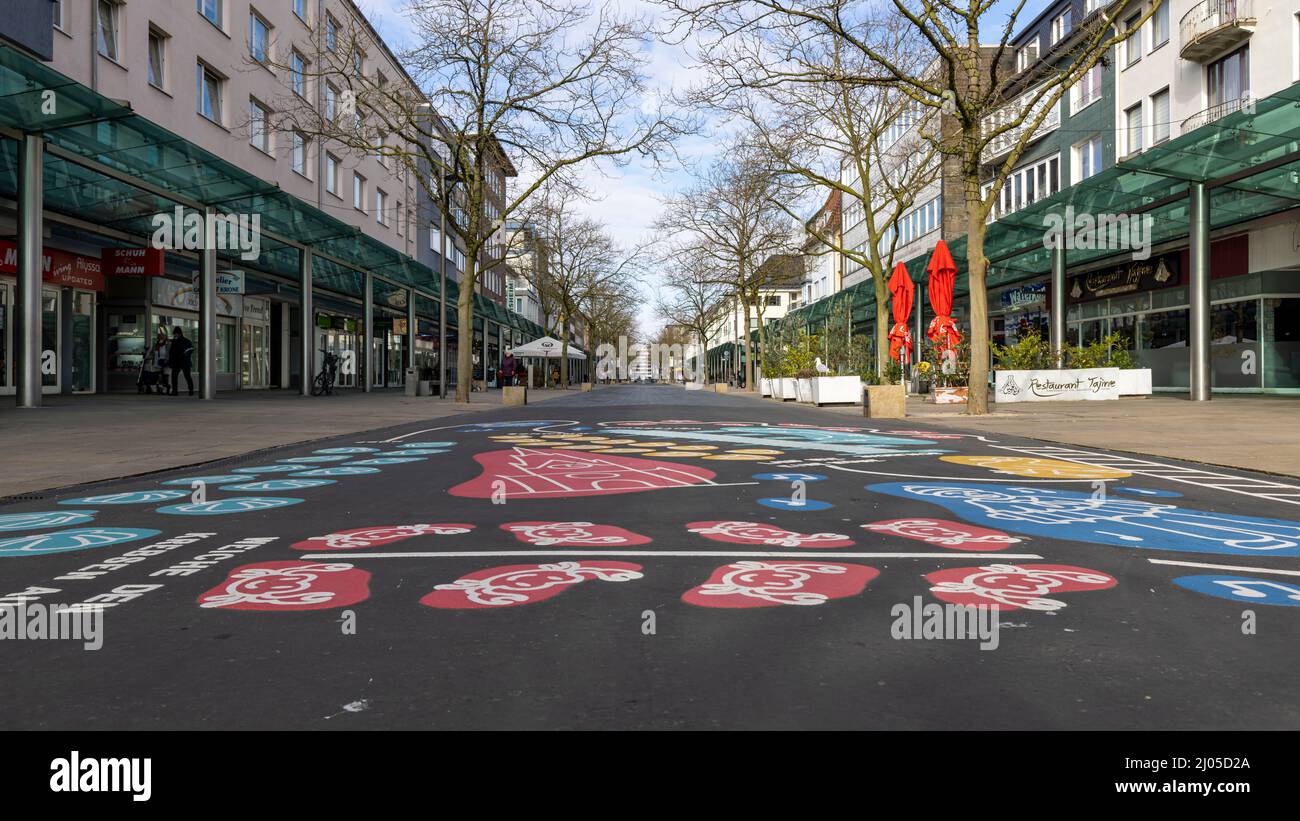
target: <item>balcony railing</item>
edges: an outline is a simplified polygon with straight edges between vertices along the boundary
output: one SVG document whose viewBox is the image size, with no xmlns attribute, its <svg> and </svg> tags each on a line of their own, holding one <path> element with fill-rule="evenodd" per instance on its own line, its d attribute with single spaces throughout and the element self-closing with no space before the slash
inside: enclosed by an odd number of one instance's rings
<svg viewBox="0 0 1300 821">
<path fill-rule="evenodd" d="M 1254 0 L 1202 0 L 1180 19 L 1180 55 L 1186 59 L 1206 61 L 1243 42 L 1251 36 L 1257 21 L 1254 12 Z"/>
<path fill-rule="evenodd" d="M 1181 133 L 1185 134 L 1203 126 L 1216 121 L 1230 114 L 1241 110 L 1249 105 L 1251 100 L 1248 95 L 1238 98 L 1226 101 L 1210 107 L 1184 120 L 1181 126 Z"/>
<path fill-rule="evenodd" d="M 1005 154 L 1018 144 L 1029 122 L 1036 118 L 1047 98 L 1043 98 L 1034 109 L 1024 114 L 1021 125 L 999 135 L 986 146 L 982 156 L 982 161 L 987 163 Z M 1052 108 L 1026 144 L 1038 139 L 1060 126 L 1060 105 L 1058 101 Z M 993 130 L 1020 113 L 1021 109 L 1014 104 L 986 119 L 986 129 Z M 1035 92 L 1031 91 L 1021 96 L 1022 100 L 1031 97 Z"/>
</svg>

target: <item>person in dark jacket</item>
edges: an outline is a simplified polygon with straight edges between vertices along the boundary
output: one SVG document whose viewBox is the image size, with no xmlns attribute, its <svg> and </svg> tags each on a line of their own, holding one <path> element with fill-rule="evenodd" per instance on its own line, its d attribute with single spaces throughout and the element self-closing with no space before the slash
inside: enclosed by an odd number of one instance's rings
<svg viewBox="0 0 1300 821">
<path fill-rule="evenodd" d="M 179 380 L 182 372 L 187 383 L 188 395 L 193 396 L 194 388 L 192 374 L 192 357 L 194 349 L 193 343 L 185 337 L 180 327 L 176 326 L 173 330 L 173 337 L 169 351 L 169 364 L 171 371 L 171 386 L 170 395 L 178 395 Z"/>
<path fill-rule="evenodd" d="M 512 351 L 507 350 L 500 369 L 501 381 L 500 383 L 502 387 L 515 385 L 515 378 L 518 370 L 517 361 L 513 355 Z"/>
</svg>

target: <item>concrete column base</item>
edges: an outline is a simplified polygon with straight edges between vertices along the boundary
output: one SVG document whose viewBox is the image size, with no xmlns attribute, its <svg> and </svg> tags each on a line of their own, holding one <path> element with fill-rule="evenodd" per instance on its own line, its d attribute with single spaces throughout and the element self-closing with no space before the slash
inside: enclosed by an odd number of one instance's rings
<svg viewBox="0 0 1300 821">
<path fill-rule="evenodd" d="M 906 414 L 906 393 L 903 385 L 871 385 L 865 387 L 863 410 L 864 417 L 875 418 L 904 418 Z"/>
<path fill-rule="evenodd" d="M 582 382 L 580 387 L 581 392 L 590 392 L 593 388 L 593 383 L 589 382 Z"/>
<path fill-rule="evenodd" d="M 729 393 L 729 385 L 726 383 L 714 383 L 713 388 L 715 393 Z"/>
</svg>

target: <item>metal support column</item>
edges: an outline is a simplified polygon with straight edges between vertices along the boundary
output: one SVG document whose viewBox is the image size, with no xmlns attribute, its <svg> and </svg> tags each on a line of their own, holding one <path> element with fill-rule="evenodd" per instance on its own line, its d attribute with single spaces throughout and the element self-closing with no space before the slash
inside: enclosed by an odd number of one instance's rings
<svg viewBox="0 0 1300 821">
<path fill-rule="evenodd" d="M 363 337 L 361 357 L 364 364 L 362 370 L 363 376 L 362 391 L 368 393 L 372 391 L 374 381 L 375 358 L 374 354 L 373 299 L 373 274 L 367 271 L 364 276 L 363 321 Z"/>
<path fill-rule="evenodd" d="M 216 287 L 216 210 L 208 206 L 204 213 L 204 245 L 200 252 L 200 268 L 197 286 L 199 298 L 199 338 L 196 342 L 199 358 L 200 398 L 205 400 L 215 399 L 216 354 L 217 348 Z"/>
<path fill-rule="evenodd" d="M 1063 365 L 1061 353 L 1065 345 L 1066 322 L 1066 248 L 1063 239 L 1059 238 L 1051 250 L 1050 301 L 1050 316 L 1049 339 L 1051 349 L 1059 367 Z"/>
<path fill-rule="evenodd" d="M 300 353 L 301 381 L 300 392 L 302 396 L 310 396 L 315 376 L 314 360 L 315 346 L 315 330 L 312 279 L 313 257 L 310 249 L 305 248 L 300 251 L 299 280 L 301 317 L 300 322 L 301 349 Z"/>
<path fill-rule="evenodd" d="M 447 324 L 446 299 L 447 290 L 446 267 L 446 255 L 447 243 L 445 209 L 446 205 L 440 213 L 440 247 L 439 251 L 440 263 L 439 295 L 438 299 L 439 309 L 438 327 L 439 331 L 438 361 L 439 387 L 439 397 L 444 400 L 447 396 L 447 363 L 446 328 Z"/>
<path fill-rule="evenodd" d="M 1190 387 L 1189 398 L 1194 401 L 1209 401 L 1211 396 L 1210 333 L 1210 214 L 1209 198 L 1203 183 L 1191 183 L 1189 187 L 1189 287 L 1190 315 L 1189 319 Z"/>
<path fill-rule="evenodd" d="M 17 332 L 15 341 L 17 352 L 16 385 L 17 406 L 21 408 L 36 408 L 42 405 L 42 378 L 41 373 L 42 337 L 43 200 L 43 172 L 44 138 L 38 134 L 25 134 L 21 142 L 18 187 L 18 260 L 16 304 Z"/>
<path fill-rule="evenodd" d="M 415 341 L 418 321 L 416 311 L 416 292 L 412 289 L 408 289 L 406 349 L 406 368 L 412 368 L 416 367 Z"/>
</svg>

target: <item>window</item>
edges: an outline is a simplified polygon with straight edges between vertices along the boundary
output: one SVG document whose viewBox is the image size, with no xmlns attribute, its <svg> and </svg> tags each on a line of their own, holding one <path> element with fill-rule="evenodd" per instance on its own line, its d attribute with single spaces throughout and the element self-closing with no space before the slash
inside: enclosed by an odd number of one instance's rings
<svg viewBox="0 0 1300 821">
<path fill-rule="evenodd" d="M 291 160 L 293 170 L 303 176 L 307 176 L 308 162 L 308 138 L 301 132 L 296 130 L 291 133 Z"/>
<path fill-rule="evenodd" d="M 1153 146 L 1169 139 L 1171 128 L 1170 96 L 1169 89 L 1165 89 L 1151 96 Z"/>
<path fill-rule="evenodd" d="M 355 77 L 359 79 L 363 78 L 364 60 L 364 55 L 360 49 L 354 49 L 353 54 L 353 69 Z"/>
<path fill-rule="evenodd" d="M 339 182 L 340 162 L 338 158 L 331 154 L 327 153 L 326 160 L 326 191 L 337 196 L 339 193 Z"/>
<path fill-rule="evenodd" d="M 1017 71 L 1023 71 L 1037 61 L 1038 56 L 1039 44 L 1036 37 L 1034 40 L 1018 49 L 1016 53 Z"/>
<path fill-rule="evenodd" d="M 1151 41 L 1153 50 L 1167 42 L 1170 36 L 1169 9 L 1169 0 L 1164 0 L 1151 17 Z"/>
<path fill-rule="evenodd" d="M 332 52 L 337 50 L 338 40 L 338 29 L 339 25 L 333 16 L 327 14 L 326 27 L 326 49 Z"/>
<path fill-rule="evenodd" d="M 1101 65 L 1094 65 L 1075 85 L 1072 89 L 1072 115 L 1100 99 L 1101 95 Z"/>
<path fill-rule="evenodd" d="M 324 118 L 330 122 L 334 122 L 337 114 L 337 107 L 338 91 L 332 84 L 326 83 L 324 106 Z"/>
<path fill-rule="evenodd" d="M 1053 20 L 1052 27 L 1052 43 L 1054 44 L 1062 40 L 1072 30 L 1072 9 L 1066 8 L 1062 13 Z"/>
<path fill-rule="evenodd" d="M 222 8 L 223 0 L 196 0 L 197 8 L 198 12 L 213 24 L 219 28 L 223 28 L 223 19 Z"/>
<path fill-rule="evenodd" d="M 250 99 L 250 115 L 249 126 L 250 144 L 264 153 L 270 153 L 270 144 L 269 123 L 270 111 L 255 99 Z"/>
<path fill-rule="evenodd" d="M 1039 200 L 1050 196 L 1060 191 L 1060 163 L 1059 154 L 1016 169 L 1008 176 L 1003 188 L 990 213 L 990 221 L 999 219 Z M 993 183 L 986 183 L 982 189 L 982 196 L 987 196 Z"/>
<path fill-rule="evenodd" d="M 1141 13 L 1130 16 L 1124 23 L 1124 31 L 1128 36 L 1124 43 L 1125 67 L 1139 62 L 1142 56 L 1141 35 L 1138 25 L 1141 18 Z"/>
<path fill-rule="evenodd" d="M 1127 147 L 1129 155 L 1140 153 L 1144 149 L 1143 138 L 1143 113 L 1142 104 L 1139 103 L 1125 110 L 1125 122 Z"/>
<path fill-rule="evenodd" d="M 307 21 L 308 16 L 307 7 L 307 0 L 292 0 L 292 6 L 294 14 L 304 21 Z"/>
<path fill-rule="evenodd" d="M 1102 164 L 1102 145 L 1100 136 L 1096 136 L 1074 146 L 1074 166 L 1075 170 L 1074 181 L 1076 183 L 1086 179 L 1100 172 Z"/>
<path fill-rule="evenodd" d="M 385 191 L 377 188 L 376 191 L 375 201 L 376 219 L 379 224 L 387 226 L 389 222 L 387 214 L 387 195 Z"/>
<path fill-rule="evenodd" d="M 157 30 L 150 28 L 148 38 L 148 81 L 150 85 L 160 89 L 165 89 L 165 70 L 167 35 Z"/>
<path fill-rule="evenodd" d="M 223 79 L 203 63 L 199 62 L 196 67 L 198 113 L 217 124 L 222 124 L 222 91 Z"/>
<path fill-rule="evenodd" d="M 291 54 L 291 83 L 293 91 L 301 97 L 307 97 L 306 78 L 306 62 L 302 55 L 296 51 Z"/>
<path fill-rule="evenodd" d="M 365 185 L 366 181 L 365 177 L 358 173 L 354 172 L 354 208 L 360 211 L 364 212 L 365 208 Z"/>
<path fill-rule="evenodd" d="M 1207 69 L 1207 88 L 1210 106 L 1216 106 L 1242 99 L 1249 96 L 1249 47 L 1246 46 L 1209 65 Z"/>
<path fill-rule="evenodd" d="M 249 40 L 250 56 L 256 61 L 265 65 L 270 61 L 270 26 L 259 14 L 250 11 L 249 20 Z"/>
<path fill-rule="evenodd" d="M 121 5 L 113 0 L 98 0 L 96 5 L 98 22 L 97 28 L 97 48 L 100 55 L 115 61 L 119 59 L 119 30 Z"/>
<path fill-rule="evenodd" d="M 61 0 L 54 0 L 52 12 L 53 26 L 61 30 L 65 29 L 63 6 Z"/>
<path fill-rule="evenodd" d="M 442 249 L 441 242 L 441 232 L 438 228 L 431 225 L 429 231 L 429 250 L 441 253 Z"/>
</svg>

